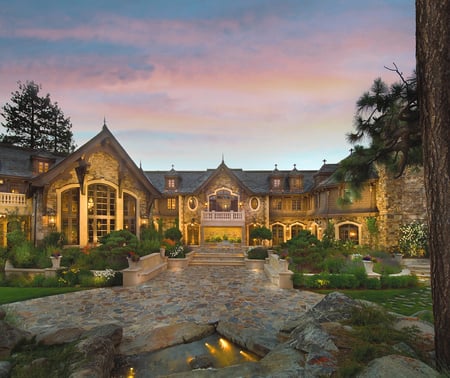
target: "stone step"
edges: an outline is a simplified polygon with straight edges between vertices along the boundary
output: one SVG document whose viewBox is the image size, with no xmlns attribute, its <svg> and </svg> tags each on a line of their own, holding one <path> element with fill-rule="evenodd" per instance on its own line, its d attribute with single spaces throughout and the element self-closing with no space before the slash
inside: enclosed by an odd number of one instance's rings
<svg viewBox="0 0 450 378">
<path fill-rule="evenodd" d="M 191 266 L 195 265 L 222 266 L 241 266 L 245 265 L 244 256 L 243 252 L 239 253 L 207 252 L 195 252 L 193 257 L 189 264 Z"/>
</svg>

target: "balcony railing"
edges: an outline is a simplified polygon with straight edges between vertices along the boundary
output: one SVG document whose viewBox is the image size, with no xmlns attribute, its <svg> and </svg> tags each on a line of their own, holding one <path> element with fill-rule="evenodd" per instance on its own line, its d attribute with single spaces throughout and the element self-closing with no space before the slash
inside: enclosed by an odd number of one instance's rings
<svg viewBox="0 0 450 378">
<path fill-rule="evenodd" d="M 221 225 L 240 225 L 244 224 L 245 220 L 245 213 L 240 211 L 236 212 L 232 211 L 228 212 L 202 211 L 202 223 L 207 224 L 214 225 L 212 224 Z"/>
<path fill-rule="evenodd" d="M 21 194 L 4 192 L 0 192 L 0 206 L 26 206 L 26 196 L 25 194 Z"/>
</svg>

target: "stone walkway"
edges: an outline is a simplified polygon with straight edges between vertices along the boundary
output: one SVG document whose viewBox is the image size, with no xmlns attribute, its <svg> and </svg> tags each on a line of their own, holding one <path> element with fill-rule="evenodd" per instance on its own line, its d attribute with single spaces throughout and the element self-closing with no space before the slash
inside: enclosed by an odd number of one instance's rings
<svg viewBox="0 0 450 378">
<path fill-rule="evenodd" d="M 137 287 L 126 288 L 120 287 L 95 289 L 35 299 L 2 306 L 15 314 L 19 326 L 37 334 L 44 332 L 50 328 L 78 327 L 89 328 L 100 324 L 117 323 L 124 328 L 124 339 L 132 339 L 140 333 L 171 324 L 185 322 L 207 323 L 222 320 L 238 323 L 248 327 L 265 328 L 269 331 L 277 331 L 285 321 L 296 317 L 317 303 L 324 296 L 306 291 L 279 289 L 268 281 L 263 272 L 251 271 L 243 267 L 215 267 L 193 266 L 181 271 L 165 271 L 155 278 Z"/>
</svg>

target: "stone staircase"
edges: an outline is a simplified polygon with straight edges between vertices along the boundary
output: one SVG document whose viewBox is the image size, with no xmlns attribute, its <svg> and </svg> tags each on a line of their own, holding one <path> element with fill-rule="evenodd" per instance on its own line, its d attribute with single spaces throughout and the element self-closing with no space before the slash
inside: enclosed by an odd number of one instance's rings
<svg viewBox="0 0 450 378">
<path fill-rule="evenodd" d="M 244 254 L 245 248 L 233 247 L 217 247 L 213 248 L 207 247 L 199 247 L 194 249 L 195 252 L 193 257 L 188 266 L 245 266 L 245 256 Z"/>
<path fill-rule="evenodd" d="M 431 273 L 430 272 L 430 263 L 429 259 L 421 259 L 405 258 L 402 260 L 402 264 L 406 268 L 410 270 L 411 274 L 415 274 L 418 278 L 419 280 L 428 281 L 430 280 Z"/>
</svg>

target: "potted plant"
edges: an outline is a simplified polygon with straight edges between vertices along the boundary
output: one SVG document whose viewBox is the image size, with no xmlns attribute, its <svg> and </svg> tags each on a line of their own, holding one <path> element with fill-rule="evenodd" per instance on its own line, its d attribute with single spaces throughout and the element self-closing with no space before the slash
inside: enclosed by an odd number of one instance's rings
<svg viewBox="0 0 450 378">
<path fill-rule="evenodd" d="M 60 266 L 62 256 L 60 252 L 58 251 L 53 251 L 50 257 L 53 269 L 57 269 L 61 267 Z"/>
<path fill-rule="evenodd" d="M 127 253 L 127 259 L 129 267 L 130 268 L 136 268 L 138 265 L 139 260 L 140 262 L 140 256 L 136 253 L 133 251 L 131 251 Z"/>
</svg>

